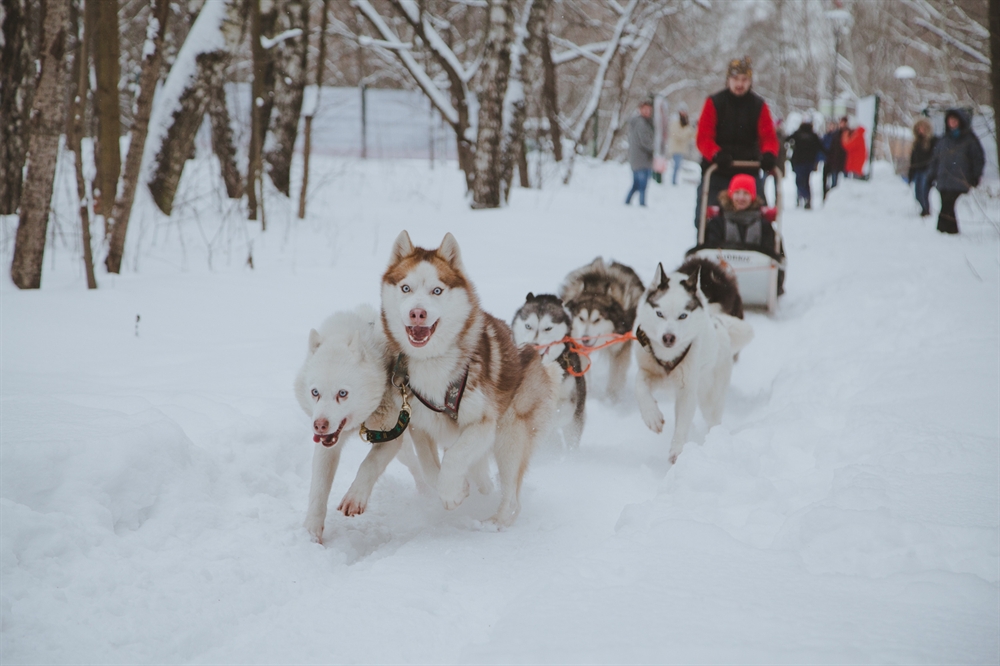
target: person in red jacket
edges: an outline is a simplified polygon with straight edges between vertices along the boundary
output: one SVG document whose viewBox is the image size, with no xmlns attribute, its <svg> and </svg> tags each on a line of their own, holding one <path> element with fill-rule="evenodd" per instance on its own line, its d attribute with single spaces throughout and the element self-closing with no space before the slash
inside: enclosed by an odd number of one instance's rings
<svg viewBox="0 0 1000 666">
<path fill-rule="evenodd" d="M 713 162 L 718 167 L 709 179 L 708 205 L 718 205 L 718 194 L 726 189 L 733 176 L 739 173 L 749 173 L 758 181 L 758 191 L 763 191 L 763 180 L 758 169 L 733 168 L 733 161 L 759 161 L 765 173 L 769 173 L 775 167 L 779 145 L 770 109 L 764 100 L 752 90 L 752 69 L 750 57 L 730 61 L 727 73 L 726 88 L 706 99 L 700 115 L 696 137 L 696 145 L 703 158 L 702 163 L 703 171 Z M 696 227 L 700 216 L 702 188 L 699 184 L 695 218 Z"/>
<path fill-rule="evenodd" d="M 852 177 L 859 178 L 864 178 L 864 165 L 867 158 L 867 150 L 865 136 L 865 130 L 863 126 L 856 127 L 858 128 L 848 130 L 842 134 L 842 144 L 846 154 L 844 171 Z"/>
</svg>

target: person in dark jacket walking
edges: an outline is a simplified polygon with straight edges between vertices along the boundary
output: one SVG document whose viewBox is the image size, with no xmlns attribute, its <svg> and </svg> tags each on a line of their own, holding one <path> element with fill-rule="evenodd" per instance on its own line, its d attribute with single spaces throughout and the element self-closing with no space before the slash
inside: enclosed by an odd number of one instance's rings
<svg viewBox="0 0 1000 666">
<path fill-rule="evenodd" d="M 825 201 L 827 195 L 830 190 L 837 186 L 839 176 L 843 171 L 846 158 L 846 153 L 842 144 L 842 134 L 847 128 L 847 117 L 840 119 L 839 123 L 828 123 L 827 132 L 822 139 L 822 144 L 824 156 L 823 181 L 823 200 Z"/>
<path fill-rule="evenodd" d="M 703 172 L 713 163 L 718 166 L 709 179 L 708 206 L 717 205 L 719 192 L 725 191 L 731 178 L 738 173 L 747 173 L 756 179 L 759 191 L 763 190 L 763 180 L 760 176 L 760 169 L 768 174 L 775 167 L 779 147 L 774 125 L 769 107 L 761 97 L 752 91 L 752 67 L 749 57 L 730 61 L 727 71 L 727 81 L 725 89 L 707 98 L 700 114 L 696 136 L 696 145 L 703 158 L 702 163 Z M 761 169 L 732 168 L 733 161 L 759 161 Z M 698 189 L 695 220 L 698 226 L 701 210 L 702 184 Z"/>
<path fill-rule="evenodd" d="M 625 202 L 627 206 L 635 193 L 639 193 L 639 206 L 646 206 L 645 198 L 647 185 L 652 171 L 655 132 L 652 117 L 653 106 L 651 101 L 645 100 L 639 105 L 639 114 L 630 119 L 628 127 L 628 139 L 629 145 L 628 156 L 633 175 L 633 183 Z"/>
<path fill-rule="evenodd" d="M 926 118 L 919 118 L 913 126 L 914 141 L 910 157 L 907 181 L 914 185 L 915 197 L 921 208 L 920 217 L 926 217 L 930 215 L 929 193 L 930 189 L 928 174 L 933 153 L 937 140 L 934 136 L 931 122 Z"/>
<path fill-rule="evenodd" d="M 811 192 L 809 180 L 812 172 L 816 170 L 818 162 L 823 153 L 821 140 L 814 130 L 811 121 L 803 121 L 790 138 L 793 146 L 791 160 L 792 168 L 795 174 L 796 184 L 798 194 L 796 206 L 804 205 L 805 209 L 811 209 Z"/>
<path fill-rule="evenodd" d="M 928 171 L 928 179 L 936 185 L 941 197 L 941 210 L 939 214 L 937 228 L 939 232 L 953 234 L 959 233 L 955 209 L 955 204 L 959 196 L 978 186 L 985 166 L 985 157 L 983 147 L 971 129 L 970 119 L 963 109 L 951 109 L 945 115 L 945 134 L 937 140 Z"/>
</svg>

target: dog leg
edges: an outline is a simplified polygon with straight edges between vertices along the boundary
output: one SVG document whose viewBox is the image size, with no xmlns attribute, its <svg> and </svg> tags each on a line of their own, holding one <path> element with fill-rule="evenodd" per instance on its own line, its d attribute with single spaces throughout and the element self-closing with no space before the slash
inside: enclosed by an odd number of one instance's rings
<svg viewBox="0 0 1000 666">
<path fill-rule="evenodd" d="M 497 424 L 495 419 L 484 419 L 477 423 L 463 427 L 461 434 L 455 442 L 444 454 L 437 485 L 438 493 L 446 509 L 451 510 L 460 505 L 468 495 L 469 487 L 467 476 L 471 467 L 486 455 L 492 446 L 496 437 Z"/>
<path fill-rule="evenodd" d="M 423 495 L 430 495 L 433 489 L 429 486 L 425 480 L 415 448 L 413 441 L 409 433 L 405 433 L 401 438 L 402 444 L 396 459 L 400 461 L 410 472 L 415 482 L 418 492 Z"/>
<path fill-rule="evenodd" d="M 322 539 L 327 511 L 327 506 L 332 484 L 339 462 L 341 446 L 326 447 L 318 443 L 315 446 L 312 462 L 312 476 L 310 488 L 309 507 L 304 525 L 317 543 L 322 543 Z"/>
<path fill-rule="evenodd" d="M 438 456 L 437 445 L 429 435 L 423 431 L 411 427 L 411 432 L 417 457 L 422 471 L 425 482 L 436 491 L 437 487 L 440 470 L 440 464 Z"/>
<path fill-rule="evenodd" d="M 640 369 L 635 384 L 635 396 L 644 422 L 651 431 L 658 434 L 663 430 L 665 419 L 652 393 L 652 380 L 646 372 Z"/>
<path fill-rule="evenodd" d="M 697 405 L 697 388 L 689 385 L 682 385 L 677 391 L 675 410 L 675 426 L 668 458 L 673 465 L 682 451 L 688 437 L 688 432 L 692 423 Z M 685 380 L 690 383 L 692 379 Z"/>
<path fill-rule="evenodd" d="M 620 401 L 626 384 L 628 371 L 631 357 L 631 342 L 626 341 L 611 350 L 609 378 L 608 383 L 608 395 L 612 402 L 616 403 Z"/>
<path fill-rule="evenodd" d="M 489 460 L 489 456 L 484 456 L 481 460 L 474 464 L 470 470 L 470 479 L 475 483 L 478 490 L 481 494 L 486 495 L 492 493 L 494 489 L 493 483 L 490 477 Z"/>
<path fill-rule="evenodd" d="M 362 463 L 354 481 L 338 507 L 345 516 L 353 516 L 363 513 L 365 509 L 374 485 L 385 469 L 388 464 L 398 453 L 402 444 L 401 438 L 391 441 L 372 445 L 371 450 Z"/>
</svg>

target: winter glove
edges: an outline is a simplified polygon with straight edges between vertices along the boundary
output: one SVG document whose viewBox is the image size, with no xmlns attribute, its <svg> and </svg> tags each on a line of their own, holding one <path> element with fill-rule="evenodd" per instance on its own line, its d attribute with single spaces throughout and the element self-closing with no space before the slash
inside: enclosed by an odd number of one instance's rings
<svg viewBox="0 0 1000 666">
<path fill-rule="evenodd" d="M 730 154 L 723 151 L 717 152 L 712 161 L 721 169 L 727 169 L 732 166 L 733 158 Z"/>
<path fill-rule="evenodd" d="M 776 164 L 776 155 L 769 153 L 765 153 L 761 156 L 760 163 L 760 168 L 766 172 L 764 173 L 769 173 L 775 168 Z"/>
</svg>

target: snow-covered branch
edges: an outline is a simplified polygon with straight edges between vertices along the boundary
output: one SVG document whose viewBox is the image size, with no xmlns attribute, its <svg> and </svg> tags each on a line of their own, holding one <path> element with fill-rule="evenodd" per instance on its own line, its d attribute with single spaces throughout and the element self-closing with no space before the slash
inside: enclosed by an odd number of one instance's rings
<svg viewBox="0 0 1000 666">
<path fill-rule="evenodd" d="M 939 28 L 932 23 L 920 18 L 916 18 L 913 23 L 926 29 L 940 37 L 943 40 L 981 63 L 988 65 L 990 64 L 990 59 L 978 50 L 972 47 Z"/>
<path fill-rule="evenodd" d="M 261 45 L 265 50 L 269 50 L 275 46 L 285 41 L 302 35 L 303 30 L 299 28 L 294 28 L 282 32 L 272 38 L 261 35 L 260 39 Z"/>
</svg>

